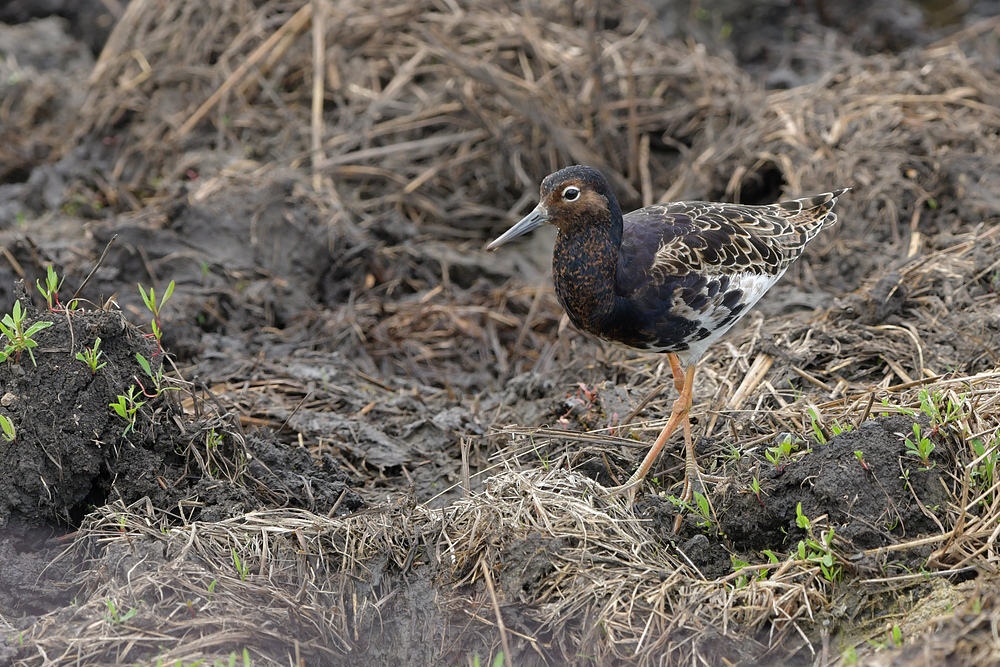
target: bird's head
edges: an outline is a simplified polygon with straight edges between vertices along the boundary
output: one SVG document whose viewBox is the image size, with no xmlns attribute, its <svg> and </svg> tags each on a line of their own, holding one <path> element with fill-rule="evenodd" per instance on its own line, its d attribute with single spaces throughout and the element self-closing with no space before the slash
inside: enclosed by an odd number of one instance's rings
<svg viewBox="0 0 1000 667">
<path fill-rule="evenodd" d="M 584 226 L 595 225 L 611 226 L 613 221 L 621 219 L 620 208 L 604 176 L 592 167 L 576 165 L 552 173 L 543 180 L 540 189 L 540 202 L 530 213 L 487 246 L 487 250 L 493 250 L 511 240 L 547 223 L 555 226 L 563 233 L 569 233 Z"/>
</svg>

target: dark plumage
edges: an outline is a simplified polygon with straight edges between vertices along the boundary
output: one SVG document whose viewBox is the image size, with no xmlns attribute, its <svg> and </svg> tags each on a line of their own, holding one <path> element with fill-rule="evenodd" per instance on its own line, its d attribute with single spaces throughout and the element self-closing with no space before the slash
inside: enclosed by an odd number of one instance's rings
<svg viewBox="0 0 1000 667">
<path fill-rule="evenodd" d="M 491 250 L 547 222 L 558 229 L 553 255 L 553 278 L 557 295 L 572 322 L 581 329 L 602 338 L 641 349 L 668 353 L 680 396 L 663 431 L 638 471 L 621 489 L 632 489 L 641 481 L 670 434 L 683 421 L 688 454 L 684 499 L 691 499 L 690 477 L 697 474 L 687 417 L 694 366 L 707 348 L 733 326 L 774 284 L 820 230 L 837 222 L 832 209 L 844 189 L 811 197 L 762 206 L 701 202 L 677 202 L 643 208 L 624 215 L 604 176 L 595 169 L 579 165 L 563 169 L 546 177 L 540 186 L 540 203 L 531 213 L 486 247 Z"/>
</svg>

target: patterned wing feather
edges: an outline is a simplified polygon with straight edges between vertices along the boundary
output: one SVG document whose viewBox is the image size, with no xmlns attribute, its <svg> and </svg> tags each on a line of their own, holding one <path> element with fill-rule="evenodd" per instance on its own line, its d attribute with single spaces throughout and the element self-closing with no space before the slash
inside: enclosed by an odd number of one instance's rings
<svg viewBox="0 0 1000 667">
<path fill-rule="evenodd" d="M 832 209 L 841 190 L 812 197 L 763 206 L 753 206 L 700 202 L 680 202 L 644 208 L 625 215 L 616 281 L 617 305 L 604 324 L 605 336 L 636 347 L 675 352 L 695 361 L 711 343 L 732 327 L 765 292 L 775 283 L 821 229 L 837 222 Z"/>
<path fill-rule="evenodd" d="M 762 206 L 701 202 L 679 202 L 644 208 L 627 214 L 624 219 L 624 235 L 621 251 L 626 264 L 648 267 L 646 279 L 658 282 L 669 276 L 683 276 L 692 271 L 710 274 L 760 273 L 774 275 L 782 274 L 820 230 L 835 223 L 837 218 L 832 209 L 843 189 L 811 197 Z"/>
</svg>

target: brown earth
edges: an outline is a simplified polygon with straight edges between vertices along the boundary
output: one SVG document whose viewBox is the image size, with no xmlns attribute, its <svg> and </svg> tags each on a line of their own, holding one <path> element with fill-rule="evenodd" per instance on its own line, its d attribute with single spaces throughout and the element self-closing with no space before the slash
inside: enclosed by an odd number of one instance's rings
<svg viewBox="0 0 1000 667">
<path fill-rule="evenodd" d="M 0 29 L 0 316 L 22 303 L 28 323 L 52 322 L 0 366 L 0 412 L 17 430 L 0 450 L 0 664 L 329 664 L 333 665 L 1000 664 L 998 559 L 1000 408 L 1000 47 L 997 3 L 672 3 L 600 5 L 408 2 L 388 10 L 376 2 L 51 3 L 53 16 Z M 627 209 L 665 199 L 711 199 L 759 203 L 847 186 L 838 225 L 824 233 L 736 331 L 711 350 L 697 374 L 693 419 L 701 465 L 717 477 L 697 504 L 679 509 L 680 445 L 675 437 L 632 506 L 603 491 L 628 477 L 668 415 L 673 390 L 665 360 L 593 341 L 564 323 L 547 274 L 552 238 L 543 233 L 492 255 L 482 245 L 533 206 L 542 176 L 574 161 L 602 167 Z M 51 308 L 35 287 L 50 266 L 65 279 Z M 158 319 L 143 304 L 137 283 L 163 293 L 176 284 Z M 33 4 L 0 3 L 0 20 L 21 21 L 41 15 Z M 78 357 L 100 337 L 103 365 L 93 372 Z M 922 436 L 934 449 L 924 461 L 912 449 Z M 132 398 L 134 422 L 111 408 Z"/>
</svg>

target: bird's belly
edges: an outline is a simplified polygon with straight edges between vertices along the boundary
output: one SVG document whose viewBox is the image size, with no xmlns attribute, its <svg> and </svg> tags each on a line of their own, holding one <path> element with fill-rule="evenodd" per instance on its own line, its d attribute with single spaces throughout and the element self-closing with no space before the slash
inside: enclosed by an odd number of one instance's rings
<svg viewBox="0 0 1000 667">
<path fill-rule="evenodd" d="M 603 338 L 648 351 L 675 354 L 695 362 L 714 343 L 732 328 L 776 281 L 779 276 L 754 274 L 727 275 L 723 280 L 701 280 L 695 285 L 678 283 L 668 293 L 660 292 L 658 299 L 641 302 L 625 300 L 594 333 Z"/>
</svg>

